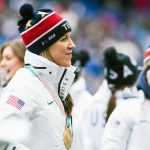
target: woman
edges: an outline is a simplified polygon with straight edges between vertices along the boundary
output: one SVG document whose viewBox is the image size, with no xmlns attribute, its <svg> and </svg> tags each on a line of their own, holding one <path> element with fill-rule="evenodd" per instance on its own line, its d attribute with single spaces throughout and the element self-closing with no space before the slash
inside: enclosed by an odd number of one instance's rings
<svg viewBox="0 0 150 150">
<path fill-rule="evenodd" d="M 150 136 L 150 115 L 149 117 L 150 111 L 150 62 L 149 64 L 150 56 L 150 50 L 148 49 L 144 57 L 144 66 L 145 68 L 141 73 L 138 80 L 137 85 L 139 91 L 135 97 L 129 98 L 129 101 L 128 101 L 117 106 L 111 115 L 106 125 L 102 142 L 102 146 L 101 150 L 115 150 L 113 149 L 122 150 L 146 150 L 150 149 L 150 144 L 149 140 Z"/>
<path fill-rule="evenodd" d="M 97 91 L 94 95 L 92 99 L 92 102 L 85 112 L 83 118 L 84 118 L 84 122 L 82 122 L 81 126 L 81 130 L 83 138 L 83 148 L 81 149 L 88 150 L 100 150 L 101 148 L 101 142 L 104 129 L 106 123 L 111 113 L 118 103 L 120 103 L 119 98 L 127 98 L 123 100 L 129 101 L 128 100 L 128 98 L 131 97 L 135 96 L 137 93 L 134 86 L 138 73 L 138 69 L 136 63 L 128 56 L 122 53 L 117 52 L 117 51 L 114 47 L 110 47 L 105 50 L 104 55 L 104 60 L 105 78 L 104 80 Z"/>
<path fill-rule="evenodd" d="M 22 40 L 20 39 L 15 39 L 13 40 L 12 40 L 8 42 L 6 42 L 2 47 L 1 45 L 0 52 L 0 63 L 1 73 L 5 72 L 6 76 L 4 79 L 1 79 L 1 86 L 6 86 L 7 84 L 11 79 L 14 75 L 18 69 L 24 67 L 24 60 L 25 50 L 25 46 Z M 2 73 L 1 76 L 2 78 Z"/>
<path fill-rule="evenodd" d="M 86 49 L 81 49 L 77 52 L 74 52 L 73 55 L 72 60 L 72 64 L 78 68 L 76 72 L 77 74 L 78 79 L 74 82 L 71 88 L 70 92 L 72 96 L 74 101 L 74 105 L 72 113 L 73 119 L 74 139 L 71 150 L 78 150 L 82 149 L 81 144 L 82 141 L 80 133 L 81 133 L 80 130 L 83 113 L 88 105 L 90 104 L 92 97 L 92 96 L 88 90 L 87 89 L 86 82 L 85 78 L 83 74 L 84 74 L 84 69 L 86 65 L 90 59 L 90 55 Z"/>
<path fill-rule="evenodd" d="M 80 52 L 73 53 L 72 62 L 72 64 L 78 68 L 78 70 L 77 74 L 78 78 L 76 82 L 75 82 L 71 88 L 70 92 L 74 100 L 74 106 L 72 114 L 73 116 L 73 122 L 74 126 L 79 123 L 81 119 L 84 111 L 88 104 L 90 103 L 92 96 L 88 91 L 86 85 L 86 81 L 83 74 L 84 68 L 86 64 L 87 64 L 90 59 L 90 56 L 87 50 L 82 49 L 78 51 Z"/>
<path fill-rule="evenodd" d="M 71 113 L 73 104 L 71 96 L 68 94 L 75 77 L 75 72 L 76 68 L 71 65 L 72 50 L 75 46 L 71 38 L 71 28 L 68 22 L 52 10 L 46 9 L 35 10 L 30 4 L 24 4 L 20 9 L 20 13 L 22 18 L 18 23 L 18 28 L 22 38 L 26 46 L 27 50 L 25 54 L 25 68 L 19 70 L 15 75 L 6 88 L 5 92 L 1 98 L 0 105 L 1 114 L 0 115 L 0 139 L 14 144 L 14 148 L 24 148 L 32 150 L 69 150 L 72 142 L 72 128 Z"/>
</svg>

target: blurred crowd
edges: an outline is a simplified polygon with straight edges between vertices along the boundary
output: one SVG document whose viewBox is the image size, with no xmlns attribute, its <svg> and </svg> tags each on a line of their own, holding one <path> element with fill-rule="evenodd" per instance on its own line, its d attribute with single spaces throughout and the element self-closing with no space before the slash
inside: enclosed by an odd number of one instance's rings
<svg viewBox="0 0 150 150">
<path fill-rule="evenodd" d="M 85 68 L 85 72 L 89 72 L 84 74 L 88 79 L 87 83 L 88 89 L 91 93 L 95 93 L 101 80 L 99 80 L 103 77 L 103 73 L 102 54 L 104 49 L 110 46 L 114 46 L 117 50 L 130 55 L 134 56 L 138 63 L 138 65 L 142 65 L 143 55 L 144 51 L 149 45 L 150 38 L 149 34 L 150 30 L 150 26 L 149 17 L 150 19 L 149 10 L 150 2 L 147 0 L 83 0 L 25 0 L 20 0 L 22 1 L 14 0 L 0 0 L 0 43 L 1 45 L 5 42 L 14 38 L 18 37 L 19 33 L 16 27 L 16 23 L 19 17 L 18 15 L 18 11 L 20 7 L 23 3 L 28 2 L 32 4 L 36 7 L 45 8 L 50 8 L 61 14 L 65 18 L 69 20 L 71 25 L 73 29 L 73 37 L 72 37 L 76 44 L 76 48 L 75 51 L 79 51 L 79 49 L 85 49 L 90 53 L 91 59 Z"/>
<path fill-rule="evenodd" d="M 114 149 L 123 150 L 143 150 L 150 149 L 150 145 L 149 141 L 150 135 L 150 100 L 150 47 L 149 43 L 150 39 L 149 33 L 150 29 L 149 14 L 150 1 L 146 0 L 86 0 L 20 0 L 0 0 L 0 82 L 0 115 L 0 148 L 6 149 L 27 150 L 31 149 L 38 150 L 54 149 L 61 150 L 110 150 Z"/>
</svg>

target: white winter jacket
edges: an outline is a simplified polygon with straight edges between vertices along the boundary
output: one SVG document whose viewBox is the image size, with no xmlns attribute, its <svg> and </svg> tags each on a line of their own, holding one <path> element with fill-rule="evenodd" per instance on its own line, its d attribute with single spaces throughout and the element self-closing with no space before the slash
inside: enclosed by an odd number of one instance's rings
<svg viewBox="0 0 150 150">
<path fill-rule="evenodd" d="M 91 105 L 88 107 L 83 117 L 84 119 L 84 121 L 80 124 L 81 126 L 82 141 L 83 147 L 82 149 L 85 150 L 101 150 L 101 143 L 105 126 L 106 122 L 107 109 L 109 101 L 111 96 L 111 92 L 108 86 L 108 84 L 106 80 L 104 80 L 102 84 L 100 86 L 96 93 L 93 97 Z M 137 96 L 138 90 L 134 87 L 130 88 L 124 88 L 126 89 L 116 91 L 116 93 L 115 93 L 117 105 L 121 104 L 123 101 L 123 103 L 129 101 L 129 100 L 131 97 L 135 99 Z"/>
<path fill-rule="evenodd" d="M 144 95 L 142 91 L 139 91 L 139 93 L 136 98 L 132 98 L 132 99 L 122 103 L 116 107 L 116 108 L 113 113 L 112 113 L 108 122 L 106 125 L 103 137 L 101 150 L 150 150 L 150 100 L 145 99 Z"/>
<path fill-rule="evenodd" d="M 84 120 L 83 116 L 84 112 L 88 106 L 89 106 L 92 101 L 92 95 L 87 91 L 86 82 L 83 76 L 81 76 L 73 85 L 71 88 L 70 94 L 72 95 L 74 101 L 74 105 L 72 114 L 73 118 L 73 130 L 74 138 L 71 150 L 83 150 L 82 145 L 82 140 L 83 142 L 81 135 L 81 130 L 80 132 L 81 127 L 81 123 L 85 122 L 84 121 Z"/>
<path fill-rule="evenodd" d="M 66 150 L 63 141 L 63 132 L 65 127 L 66 121 L 66 117 L 64 113 L 63 115 L 64 110 L 59 110 L 61 106 L 63 109 L 63 105 L 60 99 L 59 104 L 55 101 L 55 96 L 54 98 L 44 85 L 42 81 L 38 78 L 34 72 L 36 70 L 32 70 L 25 68 L 23 68 L 18 71 L 8 85 L 4 90 L 1 96 L 0 101 L 0 141 L 4 141 L 8 142 L 13 143 L 13 146 L 11 145 L 9 150 Z M 56 72 L 54 68 L 58 69 L 60 68 L 52 64 L 50 68 L 52 71 L 51 73 L 52 77 L 47 76 L 46 72 L 39 71 L 40 75 L 45 79 L 47 79 L 47 83 L 51 85 L 55 90 L 58 95 L 56 87 L 58 80 L 54 80 L 50 81 L 48 80 L 57 76 L 57 79 L 62 76 L 58 76 L 60 72 Z M 35 62 L 30 62 L 39 67 L 41 67 L 45 64 L 48 70 L 48 62 L 44 63 L 45 59 L 43 57 L 43 64 L 40 62 L 42 59 L 39 55 L 37 59 L 35 55 Z M 30 52 L 27 52 L 27 56 L 30 56 Z M 74 74 L 71 79 L 71 82 L 73 78 Z M 31 60 L 33 60 L 33 56 Z"/>
<path fill-rule="evenodd" d="M 85 112 L 83 117 L 83 121 L 80 124 L 82 140 L 82 150 L 100 150 L 100 146 L 101 140 L 103 133 L 104 127 L 106 122 L 105 120 L 106 116 L 107 106 L 111 96 L 111 92 L 108 86 L 108 84 L 106 80 L 105 79 L 91 100 L 92 102 L 88 107 Z"/>
</svg>

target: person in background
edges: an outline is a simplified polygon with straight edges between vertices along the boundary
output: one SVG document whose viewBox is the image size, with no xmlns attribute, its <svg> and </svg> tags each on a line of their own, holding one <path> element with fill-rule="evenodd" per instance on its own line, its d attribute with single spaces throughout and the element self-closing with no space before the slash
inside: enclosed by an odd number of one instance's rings
<svg viewBox="0 0 150 150">
<path fill-rule="evenodd" d="M 129 100 L 118 105 L 117 106 L 111 115 L 106 125 L 102 141 L 102 146 L 101 150 L 115 150 L 113 149 L 122 150 L 146 150 L 150 149 L 150 144 L 149 140 L 150 136 L 150 115 L 149 117 L 150 111 L 150 62 L 150 48 L 148 48 L 144 55 L 144 68 L 141 72 L 137 81 L 137 89 L 139 90 L 136 96 L 129 98 Z"/>
<path fill-rule="evenodd" d="M 24 67 L 24 59 L 25 51 L 26 49 L 24 44 L 22 40 L 23 39 L 16 38 L 18 39 L 14 39 L 5 43 L 5 44 L 0 47 L 0 61 L 1 75 L 0 75 L 1 77 L 0 82 L 2 87 L 5 87 L 7 84 L 12 78 L 15 74 L 17 70 L 23 67 Z"/>
<path fill-rule="evenodd" d="M 89 101 L 91 101 L 92 96 L 88 90 L 87 89 L 86 85 L 86 81 L 84 77 L 84 68 L 90 59 L 90 55 L 87 50 L 82 49 L 77 52 L 73 52 L 72 63 L 74 66 L 78 68 L 76 72 L 77 74 L 78 79 L 74 82 L 71 88 L 70 93 L 72 96 L 74 100 L 74 105 L 72 114 L 74 121 L 73 119 L 74 124 L 78 124 L 78 123 L 82 117 L 84 111 L 86 107 L 89 103 Z"/>
<path fill-rule="evenodd" d="M 84 120 L 81 125 L 81 129 L 83 142 L 83 150 L 100 150 L 101 148 L 101 141 L 105 125 L 110 115 L 113 110 L 121 101 L 117 101 L 119 97 L 126 97 L 126 101 L 129 97 L 133 97 L 136 95 L 137 91 L 136 91 L 134 86 L 139 72 L 138 69 L 135 59 L 131 58 L 128 56 L 122 53 L 117 52 L 117 51 L 114 47 L 110 47 L 104 50 L 104 57 L 103 61 L 104 65 L 104 73 L 105 78 L 96 93 L 93 95 L 92 102 L 88 108 L 86 110 L 83 116 Z"/>
<path fill-rule="evenodd" d="M 73 131 L 75 139 L 73 142 L 73 144 L 71 150 L 76 150 L 80 148 L 81 148 L 81 144 L 80 144 L 82 140 L 81 139 L 79 128 L 80 128 L 80 123 L 83 118 L 82 118 L 84 111 L 89 104 L 90 104 L 92 97 L 91 93 L 87 90 L 86 81 L 86 80 L 84 77 L 85 70 L 84 69 L 86 65 L 89 61 L 90 60 L 90 56 L 89 52 L 85 49 L 81 49 L 77 52 L 73 52 L 72 63 L 72 64 L 78 68 L 76 72 L 77 76 L 77 78 L 73 84 L 71 88 L 70 93 L 72 96 L 74 100 L 74 105 L 72 113 L 73 119 L 73 125 L 74 129 Z"/>
<path fill-rule="evenodd" d="M 76 47 L 71 38 L 71 28 L 67 20 L 64 19 L 59 15 L 50 9 L 41 9 L 35 10 L 31 4 L 23 4 L 20 9 L 21 18 L 18 22 L 18 29 L 27 49 L 25 55 L 25 67 L 18 70 L 9 83 L 6 88 L 0 99 L 0 141 L 5 141 L 11 144 L 8 146 L 16 150 L 69 150 L 72 144 L 73 137 L 72 130 L 72 114 L 73 100 L 69 93 L 70 87 L 74 81 L 76 68 L 71 65 L 72 50 Z"/>
<path fill-rule="evenodd" d="M 18 38 L 7 42 L 3 45 L 1 46 L 0 51 L 0 94 L 7 85 L 14 75 L 15 75 L 16 71 L 24 66 L 24 59 L 25 51 L 26 49 L 24 44 L 22 40 Z M 2 149 L 6 149 L 8 147 L 9 143 L 5 142 L 0 142 L 0 148 Z"/>
</svg>

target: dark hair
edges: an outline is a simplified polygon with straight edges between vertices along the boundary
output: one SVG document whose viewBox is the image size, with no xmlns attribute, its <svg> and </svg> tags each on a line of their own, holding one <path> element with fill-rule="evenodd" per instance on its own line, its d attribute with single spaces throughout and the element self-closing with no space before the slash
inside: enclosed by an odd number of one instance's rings
<svg viewBox="0 0 150 150">
<path fill-rule="evenodd" d="M 72 113 L 73 104 L 73 100 L 70 94 L 68 94 L 66 98 L 66 104 L 64 106 L 67 116 L 71 117 Z"/>
<path fill-rule="evenodd" d="M 90 60 L 90 55 L 88 51 L 84 49 L 80 49 L 82 50 L 79 50 L 79 52 L 74 52 L 73 50 L 72 63 L 74 66 L 76 62 L 78 61 L 81 63 L 79 64 L 81 67 L 85 67 L 86 63 Z"/>
<path fill-rule="evenodd" d="M 73 50 L 73 56 L 71 62 L 73 63 L 71 64 L 77 67 L 76 73 L 75 71 L 76 76 L 74 82 L 76 82 L 79 78 L 81 74 L 83 66 L 84 68 L 85 66 L 90 59 L 90 55 L 88 51 L 86 49 L 82 49 L 80 50 L 78 51 L 80 52 L 74 52 Z"/>
<path fill-rule="evenodd" d="M 116 95 L 115 97 L 116 91 L 126 88 L 124 87 L 127 87 L 123 85 L 119 86 L 117 85 L 111 88 L 111 90 L 112 94 L 108 104 L 107 106 L 107 110 L 106 114 L 107 112 L 106 117 L 106 122 L 107 122 L 111 114 L 115 108 L 116 106 Z"/>
</svg>

